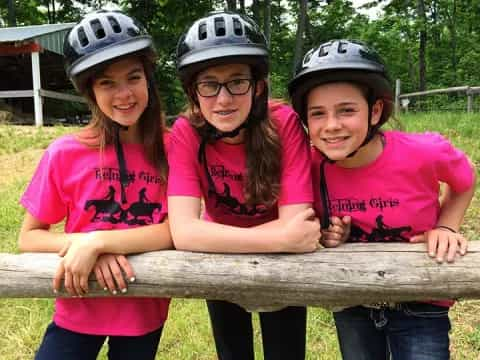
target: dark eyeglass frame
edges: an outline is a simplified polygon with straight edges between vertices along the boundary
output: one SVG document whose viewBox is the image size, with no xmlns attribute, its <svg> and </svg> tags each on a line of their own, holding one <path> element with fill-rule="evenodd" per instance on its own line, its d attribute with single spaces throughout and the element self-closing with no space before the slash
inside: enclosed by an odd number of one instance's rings
<svg viewBox="0 0 480 360">
<path fill-rule="evenodd" d="M 233 96 L 238 95 L 244 95 L 248 93 L 254 83 L 254 79 L 250 78 L 236 78 L 238 79 L 233 79 L 225 82 L 221 82 L 209 80 L 196 82 L 194 85 L 196 93 L 200 96 L 206 98 L 218 96 L 220 92 L 222 87 L 225 87 L 228 93 Z M 203 95 L 199 89 L 201 84 L 208 84 L 208 83 L 218 85 L 217 90 L 214 94 L 210 95 Z M 234 92 L 229 88 L 229 84 L 232 84 L 239 81 L 248 81 L 248 86 L 246 90 L 242 92 Z"/>
</svg>

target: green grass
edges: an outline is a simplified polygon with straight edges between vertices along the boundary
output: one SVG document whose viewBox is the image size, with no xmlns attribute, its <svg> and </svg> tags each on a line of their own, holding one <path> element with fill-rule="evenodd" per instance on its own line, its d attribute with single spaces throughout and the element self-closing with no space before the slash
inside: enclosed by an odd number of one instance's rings
<svg viewBox="0 0 480 360">
<path fill-rule="evenodd" d="M 400 120 L 406 131 L 420 132 L 427 131 L 436 131 L 441 133 L 450 139 L 454 145 L 462 149 L 473 159 L 476 164 L 480 164 L 480 141 L 479 137 L 480 131 L 480 114 L 436 113 L 427 113 L 415 115 L 401 115 Z"/>
<path fill-rule="evenodd" d="M 59 126 L 35 128 L 30 126 L 17 126 L 1 125 L 2 129 L 0 132 L 0 155 L 11 154 L 17 153 L 29 149 L 45 149 L 52 140 L 67 132 L 70 132 L 75 128 Z"/>
<path fill-rule="evenodd" d="M 16 240 L 23 215 L 23 211 L 18 200 L 38 159 L 22 155 L 45 148 L 51 140 L 63 133 L 76 130 L 72 128 L 53 127 L 38 129 L 31 127 L 0 126 L 0 165 L 8 162 L 6 174 L 0 174 L 0 198 L 2 202 L 0 206 L 0 252 L 17 253 Z M 173 299 L 169 319 L 166 324 L 157 358 L 165 360 L 212 360 L 216 358 L 206 307 L 202 300 Z M 53 308 L 53 301 L 48 299 L 0 299 L 0 360 L 23 360 L 32 358 L 47 325 L 51 319 Z M 402 116 L 400 120 L 408 131 L 437 131 L 449 137 L 455 145 L 462 148 L 480 169 L 480 116 L 460 114 L 430 114 L 424 115 L 414 115 Z M 480 358 L 480 301 L 463 301 L 456 304 L 451 311 L 453 326 L 451 335 L 452 343 L 452 359 L 467 360 Z M 340 359 L 333 321 L 330 312 L 319 308 L 309 308 L 307 343 L 307 360 L 331 360 Z M 478 189 L 472 205 L 468 212 L 463 230 L 470 239 L 479 239 L 480 229 L 480 202 Z M 263 358 L 259 333 L 258 317 L 254 315 L 255 347 L 257 359 Z M 98 359 L 106 359 L 105 347 Z"/>
</svg>

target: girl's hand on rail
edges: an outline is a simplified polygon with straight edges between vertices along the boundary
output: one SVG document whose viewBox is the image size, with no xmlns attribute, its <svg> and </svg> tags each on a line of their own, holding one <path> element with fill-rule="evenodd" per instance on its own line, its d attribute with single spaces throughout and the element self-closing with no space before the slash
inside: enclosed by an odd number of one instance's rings
<svg viewBox="0 0 480 360">
<path fill-rule="evenodd" d="M 322 235 L 321 244 L 325 247 L 336 247 L 342 244 L 347 241 L 350 235 L 351 223 L 351 216 L 345 216 L 341 218 L 333 215 L 330 219 L 331 223 L 327 230 L 322 230 Z"/>
</svg>

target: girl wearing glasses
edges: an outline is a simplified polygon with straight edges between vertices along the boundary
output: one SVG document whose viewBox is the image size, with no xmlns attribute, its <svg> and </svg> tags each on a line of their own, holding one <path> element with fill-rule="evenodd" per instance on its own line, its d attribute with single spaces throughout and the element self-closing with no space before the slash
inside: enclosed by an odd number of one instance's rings
<svg viewBox="0 0 480 360">
<path fill-rule="evenodd" d="M 265 38 L 253 21 L 244 15 L 223 12 L 210 14 L 196 21 L 180 39 L 177 49 L 177 66 L 180 79 L 189 100 L 190 110 L 176 120 L 171 133 L 170 169 L 168 192 L 168 201 L 171 231 L 176 248 L 182 250 L 225 253 L 298 253 L 315 251 L 319 247 L 320 227 L 312 209 L 312 191 L 308 143 L 295 113 L 285 105 L 268 102 L 268 86 L 266 80 L 268 68 L 268 55 Z M 305 359 L 306 308 L 302 307 L 287 307 L 276 311 L 259 313 L 265 359 Z M 218 356 L 222 360 L 233 359 L 254 360 L 251 314 L 238 305 L 224 301 L 207 300 Z M 205 212 L 201 215 L 201 198 L 205 200 Z"/>
</svg>

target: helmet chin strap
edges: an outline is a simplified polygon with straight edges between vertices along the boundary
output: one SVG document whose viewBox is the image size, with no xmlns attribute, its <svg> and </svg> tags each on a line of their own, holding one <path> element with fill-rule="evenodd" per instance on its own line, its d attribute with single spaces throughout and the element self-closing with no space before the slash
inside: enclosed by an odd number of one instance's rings
<svg viewBox="0 0 480 360">
<path fill-rule="evenodd" d="M 125 188 L 128 186 L 128 174 L 124 154 L 123 147 L 120 140 L 120 130 L 124 130 L 124 131 L 128 130 L 128 126 L 123 126 L 114 121 L 115 135 L 115 149 L 117 157 L 119 168 L 120 181 L 121 187 L 121 196 L 122 204 L 125 204 L 127 201 Z"/>
<path fill-rule="evenodd" d="M 331 225 L 330 216 L 330 212 L 329 208 L 330 202 L 328 191 L 327 183 L 325 173 L 325 167 L 326 163 L 334 164 L 336 161 L 329 158 L 326 154 L 322 152 L 322 154 L 324 157 L 320 165 L 320 194 L 323 212 L 320 220 L 322 229 L 326 229 Z M 351 158 L 356 155 L 357 152 L 371 141 L 377 132 L 378 129 L 374 126 L 372 126 L 372 114 L 374 102 L 375 100 L 373 94 L 369 92 L 367 101 L 368 103 L 368 124 L 367 133 L 364 140 L 360 146 L 355 150 L 346 156 L 346 158 Z"/>
<path fill-rule="evenodd" d="M 128 186 L 128 173 L 124 154 L 123 147 L 120 140 L 120 131 L 128 131 L 129 126 L 122 125 L 115 121 L 111 119 L 109 119 L 113 122 L 115 131 L 115 150 L 117 158 L 119 169 L 119 173 L 121 188 L 121 196 L 122 204 L 125 204 L 127 201 L 125 188 Z M 153 79 L 150 79 L 147 86 L 148 90 L 148 99 L 147 108 L 152 105 L 152 92 L 155 85 Z"/>
<path fill-rule="evenodd" d="M 206 151 L 206 146 L 209 140 L 217 141 L 224 138 L 233 138 L 239 135 L 241 130 L 247 128 L 249 123 L 250 117 L 252 113 L 255 103 L 255 91 L 252 91 L 252 104 L 248 115 L 246 120 L 236 128 L 233 130 L 225 132 L 219 130 L 212 125 L 207 121 L 205 125 L 206 126 L 206 130 L 204 134 L 202 134 L 202 139 L 197 154 L 199 163 L 203 164 L 204 169 L 207 177 L 208 185 L 208 195 L 216 193 L 215 185 L 208 169 Z M 256 85 L 253 87 L 256 88 Z"/>
<path fill-rule="evenodd" d="M 364 139 L 364 140 L 359 147 L 348 155 L 347 154 L 347 158 L 350 158 L 354 156 L 358 151 L 358 150 L 366 145 L 372 140 L 375 135 L 377 131 L 377 128 L 372 125 L 372 116 L 373 106 L 375 102 L 375 98 L 373 94 L 369 91 L 367 102 L 368 102 L 368 124 L 367 133 Z"/>
</svg>

